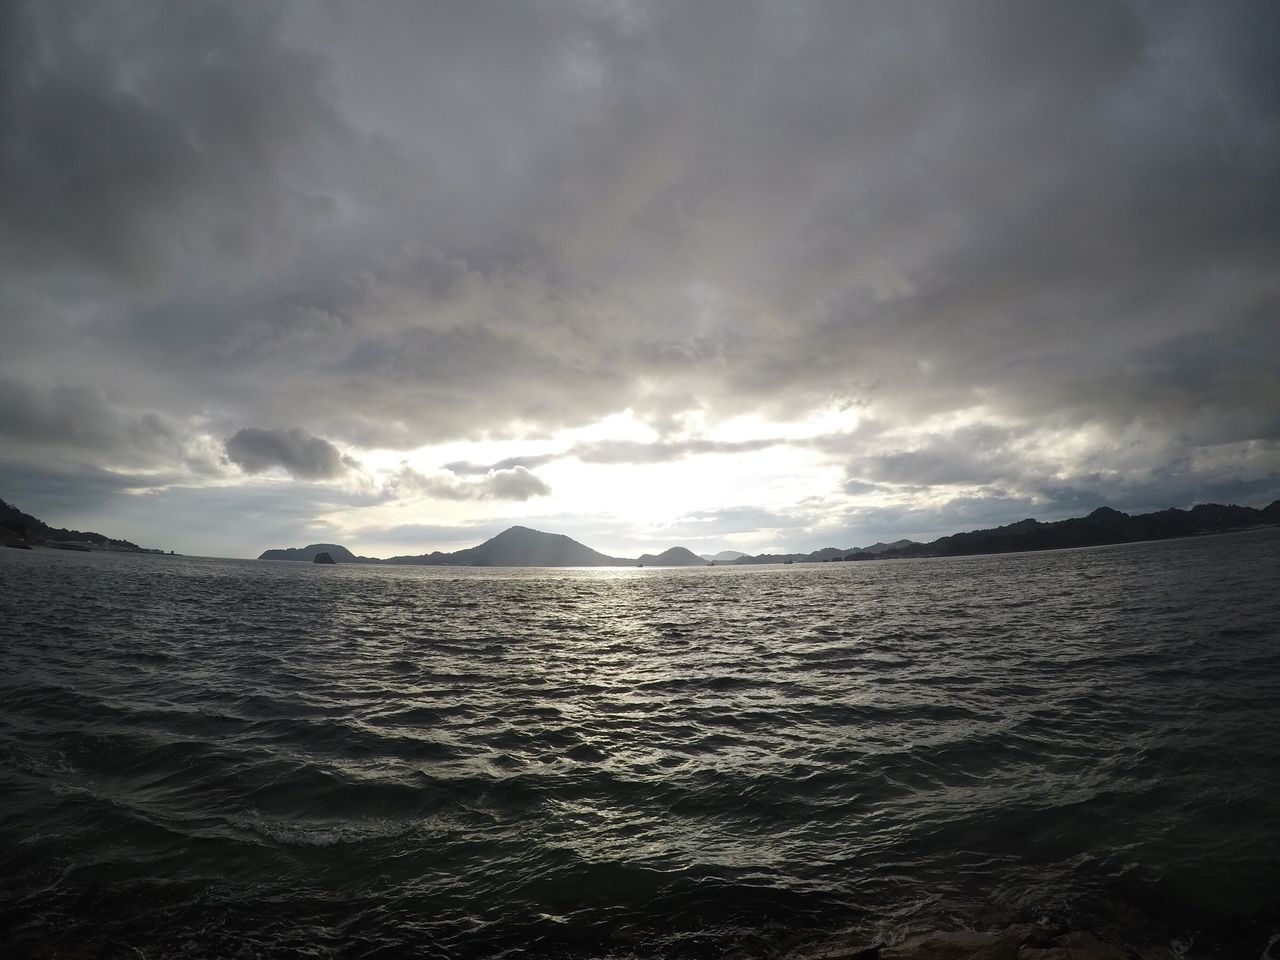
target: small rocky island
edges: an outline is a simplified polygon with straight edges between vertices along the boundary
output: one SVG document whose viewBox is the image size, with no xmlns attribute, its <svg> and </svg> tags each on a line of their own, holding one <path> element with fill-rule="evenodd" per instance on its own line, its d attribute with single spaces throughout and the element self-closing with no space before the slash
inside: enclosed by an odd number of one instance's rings
<svg viewBox="0 0 1280 960">
<path fill-rule="evenodd" d="M 329 552 L 325 551 L 317 552 L 313 559 L 313 563 L 318 564 L 335 564 L 335 560 Z"/>
</svg>

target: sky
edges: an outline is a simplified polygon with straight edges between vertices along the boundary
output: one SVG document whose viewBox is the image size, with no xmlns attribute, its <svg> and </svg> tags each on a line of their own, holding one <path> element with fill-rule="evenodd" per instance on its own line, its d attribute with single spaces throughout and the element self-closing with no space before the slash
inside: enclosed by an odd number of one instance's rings
<svg viewBox="0 0 1280 960">
<path fill-rule="evenodd" d="M 1102 503 L 1133 512 L 1212 501 L 1262 505 L 1280 496 L 1280 6 L 1272 2 L 806 2 L 559 0 L 458 3 L 23 2 L 0 2 L 0 497 L 47 521 L 186 553 L 237 557 L 325 540 L 374 556 L 461 549 L 519 522 L 625 556 L 682 543 L 698 552 L 810 550 L 1084 514 Z"/>
</svg>

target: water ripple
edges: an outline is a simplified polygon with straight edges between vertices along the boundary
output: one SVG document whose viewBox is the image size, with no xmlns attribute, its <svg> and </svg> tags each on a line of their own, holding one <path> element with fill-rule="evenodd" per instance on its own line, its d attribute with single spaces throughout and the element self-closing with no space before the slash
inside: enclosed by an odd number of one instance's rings
<svg viewBox="0 0 1280 960">
<path fill-rule="evenodd" d="M 1153 921 L 1188 924 L 1274 909 L 1280 832 L 1280 533 L 1262 533 L 1023 556 L 760 568 L 541 571 L 312 565 L 5 551 L 0 558 L 0 618 L 5 635 L 0 707 L 0 938 L 35 956 L 74 950 L 172 956 L 464 956 L 628 954 L 717 955 L 734 946 L 760 953 L 853 924 L 913 924 L 975 915 L 984 903 L 1062 912 L 1121 898 Z"/>
</svg>

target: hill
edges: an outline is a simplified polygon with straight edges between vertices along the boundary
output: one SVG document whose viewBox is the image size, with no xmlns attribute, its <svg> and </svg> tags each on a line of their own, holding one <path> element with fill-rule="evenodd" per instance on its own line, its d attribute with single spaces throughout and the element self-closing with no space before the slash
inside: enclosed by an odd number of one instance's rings
<svg viewBox="0 0 1280 960">
<path fill-rule="evenodd" d="M 335 563 L 377 563 L 382 561 L 375 558 L 356 556 L 342 545 L 325 543 L 317 543 L 299 548 L 278 548 L 265 550 L 257 559 L 264 560 L 275 560 L 313 562 L 318 553 L 328 553 Z"/>
<path fill-rule="evenodd" d="M 703 560 L 718 563 L 731 563 L 747 555 L 741 551 L 729 550 L 724 550 L 712 555 L 699 555 Z"/>
<path fill-rule="evenodd" d="M 450 553 L 435 552 L 418 556 L 399 556 L 390 558 L 384 562 L 394 564 L 481 566 L 605 566 L 631 565 L 634 561 L 606 556 L 562 534 L 551 534 L 520 526 L 513 526 L 480 545 Z"/>
<path fill-rule="evenodd" d="M 6 542 L 51 545 L 76 544 L 92 548 L 116 551 L 161 554 L 164 550 L 144 548 L 130 541 L 110 537 L 97 532 L 51 527 L 41 520 L 20 510 L 7 502 L 0 500 L 0 542 Z"/>
<path fill-rule="evenodd" d="M 638 563 L 648 566 L 705 566 L 707 561 L 683 547 L 676 546 L 668 549 L 657 555 L 645 554 L 638 558 Z"/>
<path fill-rule="evenodd" d="M 842 549 L 831 547 L 824 548 L 805 554 L 798 553 L 786 554 L 764 554 L 753 556 L 741 555 L 733 562 L 737 564 L 804 563 L 860 559 L 870 559 L 888 550 L 916 545 L 914 541 L 902 539 L 890 544 L 880 542 L 868 546 Z"/>
<path fill-rule="evenodd" d="M 1005 526 L 956 534 L 927 543 L 885 549 L 877 555 L 884 558 L 955 556 L 1034 551 L 1072 547 L 1093 546 L 1174 538 L 1232 531 L 1262 524 L 1280 524 L 1280 503 L 1279 499 L 1262 510 L 1234 505 L 1200 504 L 1187 511 L 1174 508 L 1145 514 L 1131 515 L 1106 507 L 1099 507 L 1087 516 L 1046 523 L 1029 518 Z M 860 556 L 854 559 L 873 558 Z"/>
<path fill-rule="evenodd" d="M 856 548 L 824 548 L 809 553 L 742 555 L 729 550 L 714 557 L 734 556 L 734 564 L 803 563 L 1014 552 L 1140 541 L 1228 531 L 1266 523 L 1280 524 L 1280 500 L 1261 510 L 1247 507 L 1204 504 L 1187 511 L 1174 509 L 1133 516 L 1102 506 L 1086 517 L 1047 523 L 1029 519 L 1003 527 L 960 533 L 925 544 L 903 539 Z M 313 544 L 303 548 L 265 550 L 260 559 L 312 561 L 317 552 L 329 552 L 338 563 L 382 563 L 404 565 L 567 567 L 631 566 L 701 566 L 710 561 L 683 547 L 672 547 L 658 554 L 646 554 L 635 560 L 605 555 L 567 536 L 514 526 L 481 544 L 451 553 L 436 551 L 428 554 L 395 556 L 385 560 L 356 556 L 338 544 Z"/>
<path fill-rule="evenodd" d="M 318 543 L 301 548 L 271 549 L 263 552 L 258 559 L 277 560 L 312 561 L 317 553 L 328 552 L 337 563 L 378 563 L 405 565 L 581 567 L 650 565 L 655 566 L 703 566 L 707 562 L 684 547 L 673 547 L 657 555 L 646 554 L 637 560 L 605 555 L 565 535 L 547 533 L 520 526 L 514 526 L 479 545 L 454 552 L 435 551 L 427 554 L 394 556 L 384 560 L 354 555 L 342 545 Z"/>
</svg>

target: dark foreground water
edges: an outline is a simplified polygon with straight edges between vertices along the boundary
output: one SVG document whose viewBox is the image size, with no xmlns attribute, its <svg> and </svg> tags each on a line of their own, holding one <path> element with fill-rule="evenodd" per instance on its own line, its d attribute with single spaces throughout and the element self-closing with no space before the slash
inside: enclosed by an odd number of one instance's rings
<svg viewBox="0 0 1280 960">
<path fill-rule="evenodd" d="M 613 955 L 714 956 L 739 947 L 764 956 L 849 927 L 890 934 L 914 925 L 981 923 L 997 907 L 1196 942 L 1189 956 L 1258 957 L 1280 910 L 1280 530 L 1023 556 L 755 568 L 514 570 L 341 566 L 0 550 L 0 953 L 6 956 L 136 957 Z"/>
</svg>

